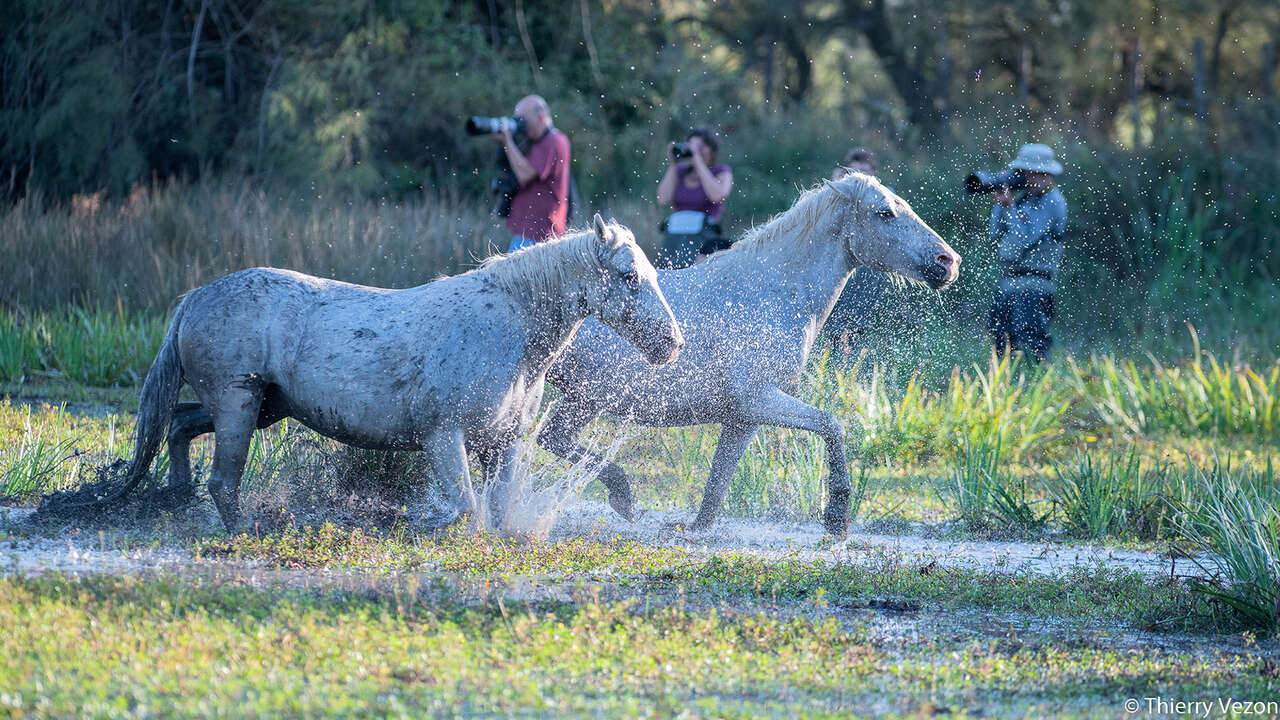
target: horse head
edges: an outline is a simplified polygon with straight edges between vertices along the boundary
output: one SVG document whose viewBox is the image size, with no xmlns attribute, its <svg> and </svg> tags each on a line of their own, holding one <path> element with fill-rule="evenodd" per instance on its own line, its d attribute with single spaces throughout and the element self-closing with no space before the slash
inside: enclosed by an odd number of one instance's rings
<svg viewBox="0 0 1280 720">
<path fill-rule="evenodd" d="M 908 203 L 871 176 L 855 173 L 837 181 L 828 181 L 827 186 L 849 202 L 852 222 L 846 223 L 848 250 L 857 264 L 879 270 L 895 272 L 905 277 L 922 282 L 934 289 L 942 289 L 957 279 L 961 257 L 912 211 Z"/>
<path fill-rule="evenodd" d="M 684 344 L 684 338 L 668 303 L 657 283 L 656 271 L 640 247 L 629 229 L 613 221 L 606 224 L 598 213 L 593 218 L 594 247 L 603 282 L 591 286 L 587 300 L 591 311 L 599 320 L 612 328 L 623 338 L 641 350 L 649 362 L 660 365 L 674 362 Z"/>
</svg>

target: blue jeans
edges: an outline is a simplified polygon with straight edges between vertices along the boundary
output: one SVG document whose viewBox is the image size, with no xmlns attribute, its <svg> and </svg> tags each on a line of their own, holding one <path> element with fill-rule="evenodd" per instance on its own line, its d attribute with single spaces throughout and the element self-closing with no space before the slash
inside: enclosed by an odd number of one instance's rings
<svg viewBox="0 0 1280 720">
<path fill-rule="evenodd" d="M 1009 350 L 1020 350 L 1038 363 L 1047 359 L 1053 342 L 1049 327 L 1054 315 L 1054 295 L 1026 289 L 998 291 L 990 314 L 989 327 L 997 353 L 1003 354 Z"/>
<path fill-rule="evenodd" d="M 513 253 L 519 250 L 536 245 L 538 243 L 531 239 L 518 235 L 514 235 L 507 251 L 508 254 Z"/>
</svg>

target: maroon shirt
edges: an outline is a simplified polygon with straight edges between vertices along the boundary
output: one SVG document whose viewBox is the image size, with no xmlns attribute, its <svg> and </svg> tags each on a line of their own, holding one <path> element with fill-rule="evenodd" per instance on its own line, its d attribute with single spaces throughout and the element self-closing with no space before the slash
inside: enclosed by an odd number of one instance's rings
<svg viewBox="0 0 1280 720">
<path fill-rule="evenodd" d="M 570 145 L 566 136 L 553 128 L 524 153 L 538 176 L 526 184 L 522 184 L 512 200 L 507 226 L 512 233 L 539 242 L 564 233 L 567 219 L 569 187 Z"/>
<path fill-rule="evenodd" d="M 710 222 L 720 222 L 724 201 L 712 202 L 707 195 L 701 184 L 691 188 L 685 184 L 686 176 L 690 173 L 697 173 L 690 163 L 677 167 L 677 185 L 672 197 L 671 205 L 675 211 L 682 211 L 691 210 L 701 212 L 708 216 Z M 730 170 L 727 165 L 717 164 L 709 169 L 712 175 L 718 178 L 722 174 Z"/>
</svg>

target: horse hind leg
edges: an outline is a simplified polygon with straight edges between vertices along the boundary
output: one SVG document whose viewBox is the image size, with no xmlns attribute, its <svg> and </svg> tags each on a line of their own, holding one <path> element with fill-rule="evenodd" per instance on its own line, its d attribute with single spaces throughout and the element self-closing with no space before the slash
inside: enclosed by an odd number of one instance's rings
<svg viewBox="0 0 1280 720">
<path fill-rule="evenodd" d="M 731 425 L 725 424 L 722 428 L 716 447 L 700 510 L 689 529 L 694 531 L 705 530 L 711 526 L 723 505 L 729 486 L 744 453 L 759 429 L 759 425 Z"/>
<path fill-rule="evenodd" d="M 166 490 L 176 495 L 175 502 L 188 500 L 195 496 L 195 484 L 190 463 L 190 444 L 196 437 L 215 431 L 212 417 L 199 402 L 182 402 L 177 407 L 167 435 L 170 459 L 169 479 Z"/>
<path fill-rule="evenodd" d="M 548 451 L 569 462 L 576 463 L 587 457 L 590 461 L 588 471 L 596 473 L 608 491 L 608 500 L 611 507 L 626 520 L 635 521 L 635 502 L 631 484 L 625 470 L 616 463 L 609 461 L 601 455 L 587 450 L 579 441 L 581 431 L 596 414 L 591 410 L 566 398 L 556 409 L 537 438 L 539 445 Z"/>
<path fill-rule="evenodd" d="M 167 437 L 170 454 L 170 469 L 168 486 L 173 489 L 190 488 L 189 492 L 194 493 L 195 482 L 190 462 L 190 444 L 196 437 L 216 431 L 212 415 L 199 402 L 182 402 L 177 406 Z M 272 398 L 269 391 L 259 412 L 256 424 L 256 429 L 264 429 L 287 417 L 287 413 Z"/>
<path fill-rule="evenodd" d="M 216 434 L 213 467 L 209 482 L 209 490 L 228 533 L 236 533 L 241 525 L 239 506 L 239 486 L 262 403 L 263 393 L 260 384 L 251 381 L 236 384 L 226 389 L 218 399 L 213 419 Z"/>
</svg>

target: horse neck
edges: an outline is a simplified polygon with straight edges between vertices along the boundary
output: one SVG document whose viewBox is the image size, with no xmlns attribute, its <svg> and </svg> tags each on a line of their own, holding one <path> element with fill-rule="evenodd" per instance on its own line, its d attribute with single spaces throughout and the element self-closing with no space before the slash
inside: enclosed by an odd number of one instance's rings
<svg viewBox="0 0 1280 720">
<path fill-rule="evenodd" d="M 567 344 L 573 333 L 588 315 L 586 283 L 595 277 L 596 264 L 587 243 L 594 241 L 588 234 L 536 245 L 502 261 L 492 269 L 499 286 L 510 295 L 517 306 L 524 308 L 528 326 L 530 350 L 525 357 L 550 364 L 553 355 Z"/>
<path fill-rule="evenodd" d="M 824 323 L 855 267 L 855 263 L 846 246 L 846 237 L 842 227 L 848 205 L 838 197 L 832 198 L 819 195 L 797 205 L 772 221 L 762 230 L 761 243 L 755 248 L 742 248 L 742 252 L 728 253 L 741 256 L 740 261 L 748 265 L 746 273 L 757 276 L 763 286 L 761 292 L 784 299 L 793 316 L 816 329 Z"/>
</svg>

